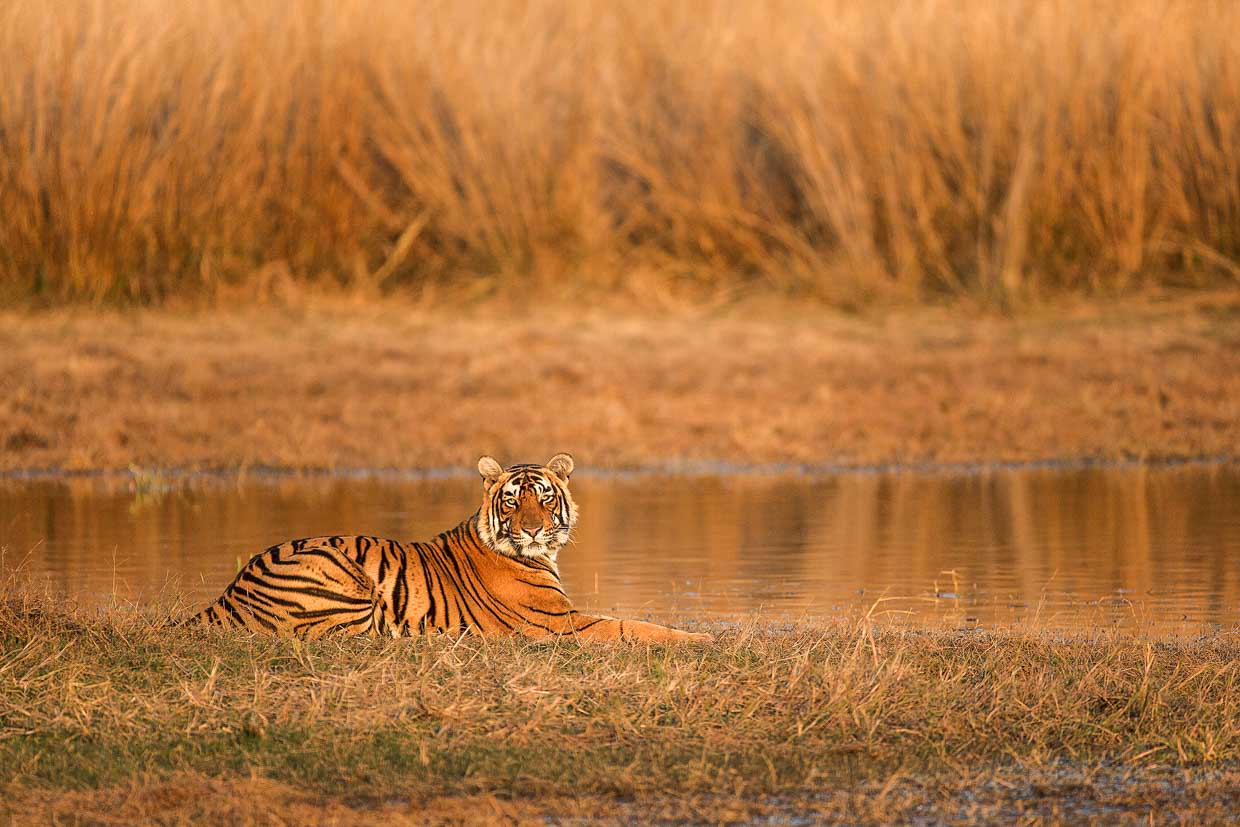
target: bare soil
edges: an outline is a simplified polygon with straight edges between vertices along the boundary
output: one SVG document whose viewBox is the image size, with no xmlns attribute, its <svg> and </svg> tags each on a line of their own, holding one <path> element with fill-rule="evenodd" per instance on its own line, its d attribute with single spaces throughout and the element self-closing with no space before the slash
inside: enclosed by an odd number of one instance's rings
<svg viewBox="0 0 1240 827">
<path fill-rule="evenodd" d="M 1018 462 L 1055 459 L 1162 459 L 1240 454 L 1240 293 L 1234 290 L 1030 311 L 1014 319 L 957 309 L 924 309 L 851 316 L 816 305 L 744 301 L 706 311 L 545 308 L 509 299 L 466 309 L 361 301 L 308 301 L 276 309 L 10 312 L 0 315 L 0 472 L 99 470 L 135 466 L 192 468 L 470 468 L 482 452 L 506 461 L 537 460 L 568 449 L 585 468 L 681 468 L 713 463 L 740 465 Z"/>
<path fill-rule="evenodd" d="M 924 778 L 898 772 L 879 780 L 826 782 L 818 791 L 755 798 L 725 793 L 717 795 L 646 794 L 625 800 L 594 795 L 542 795 L 526 798 L 491 793 L 375 801 L 350 796 L 316 794 L 298 786 L 262 778 L 226 780 L 191 774 L 135 782 L 94 790 L 19 794 L 9 812 L 14 824 L 180 824 L 225 823 L 243 825 L 491 825 L 802 824 L 852 824 L 856 825 L 986 823 L 1123 824 L 1229 824 L 1240 806 L 1240 771 L 1234 768 L 1154 769 L 1069 768 L 1046 770 L 1029 769 Z"/>
</svg>

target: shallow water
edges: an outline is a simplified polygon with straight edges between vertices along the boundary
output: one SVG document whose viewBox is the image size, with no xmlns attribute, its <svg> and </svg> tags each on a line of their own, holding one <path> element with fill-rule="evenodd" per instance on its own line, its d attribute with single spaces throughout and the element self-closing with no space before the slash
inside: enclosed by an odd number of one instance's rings
<svg viewBox="0 0 1240 827">
<path fill-rule="evenodd" d="M 1240 466 L 1223 464 L 1154 468 L 1029 469 L 960 473 L 847 473 L 836 476 L 772 475 L 695 476 L 579 475 L 572 485 L 582 512 L 575 543 L 559 555 L 568 592 L 584 607 L 650 618 L 815 620 L 868 614 L 885 622 L 939 628 L 1033 627 L 1057 630 L 1128 629 L 1164 637 L 1240 632 Z M 156 600 L 178 592 L 202 601 L 215 596 L 249 555 L 284 539 L 334 533 L 364 533 L 406 539 L 424 538 L 453 525 L 477 507 L 481 486 L 475 479 L 387 477 L 272 477 L 235 481 L 207 478 L 174 481 L 97 479 L 0 481 L 0 569 L 88 603 Z"/>
</svg>

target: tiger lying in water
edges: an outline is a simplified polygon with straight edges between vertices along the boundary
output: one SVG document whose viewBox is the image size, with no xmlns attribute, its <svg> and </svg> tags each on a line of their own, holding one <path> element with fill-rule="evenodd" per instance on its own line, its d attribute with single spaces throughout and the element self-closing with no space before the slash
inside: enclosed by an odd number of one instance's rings
<svg viewBox="0 0 1240 827">
<path fill-rule="evenodd" d="M 224 625 L 270 635 L 315 639 L 331 634 L 404 636 L 429 631 L 457 631 L 484 634 L 520 634 L 532 637 L 572 635 L 584 640 L 672 642 L 712 640 L 710 635 L 689 633 L 645 622 L 581 614 L 573 608 L 561 585 L 555 557 L 576 523 L 577 509 L 567 486 L 574 464 L 570 454 L 558 454 L 545 465 L 515 465 L 505 470 L 492 457 L 482 456 L 477 467 L 484 481 L 481 509 L 462 523 L 427 542 L 406 543 L 366 536 L 331 536 L 297 540 L 274 546 L 251 558 L 216 602 L 182 622 Z"/>
</svg>

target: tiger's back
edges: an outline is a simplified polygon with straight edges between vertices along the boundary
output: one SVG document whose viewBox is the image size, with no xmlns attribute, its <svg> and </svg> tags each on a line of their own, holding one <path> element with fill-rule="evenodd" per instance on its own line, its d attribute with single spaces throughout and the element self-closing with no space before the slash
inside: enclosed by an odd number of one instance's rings
<svg viewBox="0 0 1240 827">
<path fill-rule="evenodd" d="M 526 633 L 538 629 L 551 632 L 542 618 L 569 614 L 571 607 L 553 568 L 533 561 L 516 565 L 470 542 L 469 531 L 459 528 L 427 543 L 407 543 L 371 536 L 326 536 L 296 540 L 273 546 L 258 554 L 243 567 L 218 600 L 187 621 L 244 628 L 254 632 L 311 639 L 332 635 L 378 634 L 388 636 L 404 636 L 432 631 L 468 631 L 480 633 Z"/>
</svg>

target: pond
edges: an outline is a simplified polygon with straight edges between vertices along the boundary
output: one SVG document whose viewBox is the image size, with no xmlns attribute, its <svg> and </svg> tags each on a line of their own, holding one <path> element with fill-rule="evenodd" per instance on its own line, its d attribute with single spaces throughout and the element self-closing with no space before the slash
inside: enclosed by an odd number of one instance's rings
<svg viewBox="0 0 1240 827">
<path fill-rule="evenodd" d="M 582 608 L 653 619 L 817 621 L 866 615 L 886 623 L 939 628 L 1032 627 L 1055 630 L 1125 629 L 1160 637 L 1240 633 L 1240 466 L 1228 464 L 954 472 L 849 472 L 825 477 L 793 473 L 724 475 L 580 474 L 572 482 L 581 515 L 575 542 L 560 553 L 560 568 L 569 593 Z M 0 571 L 91 605 L 117 600 L 147 602 L 181 594 L 193 603 L 213 599 L 250 555 L 284 539 L 335 533 L 360 533 L 421 540 L 455 524 L 477 508 L 481 485 L 474 477 L 380 475 L 141 478 L 11 479 L 0 481 Z"/>
</svg>

